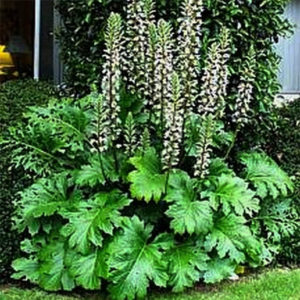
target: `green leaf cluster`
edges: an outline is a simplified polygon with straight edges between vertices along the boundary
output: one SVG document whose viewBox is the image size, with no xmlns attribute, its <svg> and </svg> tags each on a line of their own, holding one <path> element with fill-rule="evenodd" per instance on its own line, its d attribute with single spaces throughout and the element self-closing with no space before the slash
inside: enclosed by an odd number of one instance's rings
<svg viewBox="0 0 300 300">
<path fill-rule="evenodd" d="M 115 154 L 109 151 L 103 154 L 94 151 L 90 141 L 93 137 L 87 128 L 93 127 L 90 104 L 70 104 L 68 99 L 61 102 L 52 102 L 45 110 L 32 109 L 29 114 L 36 124 L 44 123 L 44 118 L 49 123 L 50 132 L 60 132 L 65 141 L 76 139 L 74 127 L 80 130 L 82 147 L 73 148 L 66 143 L 66 151 L 59 151 L 58 157 L 66 162 L 72 154 L 75 160 L 71 166 L 66 165 L 63 172 L 60 163 L 52 161 L 51 175 L 45 176 L 21 193 L 21 199 L 16 201 L 16 226 L 20 232 L 27 232 L 31 237 L 22 243 L 23 258 L 16 259 L 13 264 L 15 271 L 14 278 L 24 278 L 39 285 L 48 291 L 71 290 L 78 286 L 96 291 L 108 281 L 108 290 L 115 299 L 133 299 L 137 297 L 145 297 L 151 284 L 161 287 L 171 287 L 174 292 L 179 292 L 201 280 L 208 283 L 217 282 L 234 274 L 235 268 L 242 264 L 254 266 L 266 263 L 274 253 L 281 237 L 291 235 L 296 226 L 295 215 L 288 210 L 287 200 L 282 200 L 292 186 L 286 174 L 272 161 L 260 153 L 243 154 L 241 160 L 245 167 L 238 177 L 221 158 L 212 159 L 209 168 L 209 175 L 202 179 L 192 177 L 188 168 L 174 169 L 168 172 L 162 170 L 157 148 L 150 141 L 144 150 L 136 148 L 135 155 L 129 158 L 121 149 Z M 72 128 L 64 123 L 65 113 L 60 110 L 72 106 L 76 116 L 82 116 L 80 124 L 73 118 Z M 261 204 L 277 195 L 278 204 L 274 207 Z M 150 209 L 156 209 L 156 214 L 149 218 Z M 40 163 L 47 162 L 49 158 L 41 156 Z M 268 193 L 261 193 L 261 186 L 265 186 Z M 26 126 L 22 132 L 31 135 Z M 117 158 L 119 171 L 116 170 L 115 158 Z M 265 251 L 272 254 L 266 257 Z M 265 230 L 270 233 L 264 237 Z M 50 113 L 56 117 L 47 117 Z M 276 188 L 277 194 L 271 191 Z M 28 151 L 26 147 L 21 151 Z"/>
<path fill-rule="evenodd" d="M 15 198 L 18 198 L 18 192 L 32 183 L 31 177 L 24 173 L 21 167 L 17 170 L 13 169 L 11 161 L 12 157 L 11 148 L 1 142 L 7 140 L 9 127 L 14 126 L 23 119 L 23 114 L 30 105 L 47 105 L 50 99 L 58 96 L 56 89 L 50 84 L 46 82 L 29 79 L 23 79 L 21 80 L 13 80 L 5 82 L 1 82 L 0 86 L 0 178 L 0 241 L 1 239 L 0 248 L 0 283 L 8 281 L 11 273 L 12 273 L 11 262 L 19 253 L 18 249 L 19 247 L 20 239 L 13 227 L 12 217 L 14 208 L 13 202 Z"/>
<path fill-rule="evenodd" d="M 290 175 L 295 187 L 293 195 L 291 195 L 289 212 L 295 211 L 299 216 L 300 210 L 300 129 L 299 125 L 300 105 L 300 99 L 295 99 L 294 101 L 285 103 L 281 106 L 276 108 L 275 112 L 277 117 L 276 124 L 267 134 L 267 145 L 266 150 L 269 155 L 278 162 L 279 162 L 283 169 L 285 171 Z M 278 258 L 279 262 L 284 263 L 288 262 L 292 264 L 299 264 L 300 260 L 300 229 L 298 225 L 295 233 L 292 238 L 288 237 L 280 241 L 280 246 L 282 250 Z M 287 217 L 286 219 L 286 223 L 291 223 Z"/>
</svg>

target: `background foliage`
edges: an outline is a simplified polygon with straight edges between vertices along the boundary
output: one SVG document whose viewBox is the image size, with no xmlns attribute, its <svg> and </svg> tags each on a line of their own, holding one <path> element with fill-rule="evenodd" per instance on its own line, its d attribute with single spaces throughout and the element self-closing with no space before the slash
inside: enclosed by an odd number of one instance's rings
<svg viewBox="0 0 300 300">
<path fill-rule="evenodd" d="M 295 183 L 295 192 L 293 197 L 295 200 L 295 206 L 299 214 L 300 210 L 300 99 L 295 100 L 285 104 L 281 107 L 277 108 L 275 111 L 277 118 L 276 126 L 269 131 L 266 139 L 267 143 L 266 147 L 265 147 L 269 154 L 277 160 L 285 171 L 292 177 Z M 280 258 L 280 262 L 285 263 L 291 263 L 300 264 L 300 232 L 298 228 L 297 234 L 291 239 L 285 240 L 283 244 L 284 249 Z"/>
<path fill-rule="evenodd" d="M 214 39 L 220 28 L 223 25 L 230 29 L 230 34 L 233 38 L 232 44 L 237 50 L 230 63 L 233 72 L 237 72 L 241 62 L 247 54 L 250 45 L 254 45 L 255 49 L 264 49 L 264 53 L 257 60 L 258 77 L 256 81 L 256 89 L 255 93 L 257 98 L 256 108 L 261 113 L 268 112 L 270 103 L 280 87 L 277 80 L 278 58 L 272 46 L 281 36 L 285 36 L 291 27 L 287 21 L 282 17 L 287 0 L 274 0 L 262 2 L 258 0 L 243 0 L 239 1 L 231 0 L 204 0 L 205 9 L 204 14 L 204 39 L 202 53 L 206 54 L 206 46 L 210 39 Z M 99 85 L 101 81 L 102 67 L 101 63 L 104 46 L 104 30 L 107 18 L 111 11 L 118 12 L 124 16 L 126 0 L 88 0 L 58 0 L 57 8 L 61 15 L 63 25 L 58 32 L 58 37 L 60 42 L 65 69 L 65 80 L 68 86 L 72 87 L 75 94 L 87 94 L 90 90 L 91 82 Z M 176 23 L 180 1 L 176 0 L 157 0 L 159 16 Z M 261 122 L 265 120 L 261 118 L 256 122 Z"/>
<path fill-rule="evenodd" d="M 30 181 L 20 169 L 12 169 L 10 150 L 0 145 L 0 168 L 1 172 L 0 177 L 0 241 L 1 239 L 0 248 L 0 281 L 2 282 L 8 279 L 11 272 L 11 262 L 18 252 L 19 242 L 19 238 L 15 231 L 12 230 L 12 222 L 13 202 L 17 192 L 24 188 Z M 0 85 L 0 140 L 5 139 L 7 135 L 8 127 L 17 124 L 22 118 L 23 113 L 26 111 L 28 106 L 39 104 L 45 104 L 50 98 L 55 96 L 54 88 L 50 84 L 42 82 L 38 82 L 31 80 L 19 80 L 4 83 Z"/>
</svg>

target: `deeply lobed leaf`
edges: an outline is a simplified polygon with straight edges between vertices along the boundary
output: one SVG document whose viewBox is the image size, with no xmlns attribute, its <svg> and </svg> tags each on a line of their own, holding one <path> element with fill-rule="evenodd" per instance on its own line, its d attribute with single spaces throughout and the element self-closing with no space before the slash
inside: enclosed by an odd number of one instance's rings
<svg viewBox="0 0 300 300">
<path fill-rule="evenodd" d="M 118 190 L 114 190 L 106 193 L 99 193 L 95 195 L 89 200 L 86 202 L 80 202 L 74 210 L 63 212 L 60 214 L 69 221 L 61 230 L 61 232 L 64 236 L 69 238 L 69 243 L 70 247 L 75 248 L 80 252 L 85 254 L 85 253 L 89 252 L 91 245 L 102 247 L 104 234 L 112 235 L 114 228 L 119 227 L 123 219 L 120 212 L 123 208 L 131 203 L 131 200 L 129 199 Z"/>
<path fill-rule="evenodd" d="M 69 181 L 65 172 L 61 174 L 58 174 L 52 178 L 42 179 L 38 181 L 30 187 L 21 193 L 20 207 L 17 218 L 18 222 L 17 223 L 19 230 L 24 230 L 24 226 L 29 226 L 29 230 L 32 235 L 36 234 L 40 227 L 39 218 L 52 216 L 56 214 L 64 208 L 73 207 L 81 198 L 81 194 L 78 190 L 69 191 Z"/>
<path fill-rule="evenodd" d="M 248 226 L 245 225 L 246 220 L 243 217 L 234 215 L 235 214 L 229 214 L 229 215 L 218 218 L 214 221 L 214 226 L 211 231 L 206 237 L 205 243 L 205 247 L 207 251 L 211 251 L 215 248 L 218 254 L 221 259 L 229 257 L 231 261 L 238 263 L 244 262 L 246 258 L 245 253 L 252 251 L 256 253 L 260 253 L 260 245 L 258 241 L 254 238 Z"/>
<path fill-rule="evenodd" d="M 293 184 L 291 180 L 287 174 L 269 157 L 263 153 L 252 152 L 254 153 L 243 153 L 241 156 L 241 161 L 246 167 L 244 171 L 245 173 L 246 180 L 250 181 L 255 187 L 257 191 L 257 195 L 264 199 L 269 193 L 275 200 L 279 195 L 287 196 L 289 191 L 293 191 Z"/>
<path fill-rule="evenodd" d="M 212 227 L 212 212 L 208 201 L 201 201 L 197 200 L 197 195 L 195 188 L 196 181 L 188 176 L 188 174 L 182 171 L 177 171 L 174 173 L 170 174 L 169 185 L 165 199 L 170 205 L 165 214 L 172 219 L 170 226 L 176 233 L 183 234 L 186 232 L 190 234 L 196 233 L 197 234 L 205 233 Z"/>
<path fill-rule="evenodd" d="M 124 223 L 124 230 L 114 241 L 111 250 L 111 256 L 109 260 L 110 276 L 111 283 L 109 289 L 112 295 L 116 299 L 135 299 L 135 297 L 142 298 L 146 296 L 150 281 L 153 281 L 156 286 L 165 287 L 168 281 L 167 268 L 167 263 L 163 260 L 162 251 L 169 244 L 168 237 L 163 235 L 151 242 L 153 227 L 149 225 L 146 225 L 135 216 L 133 218 L 127 219 Z"/>
<path fill-rule="evenodd" d="M 169 285 L 173 287 L 173 292 L 181 292 L 187 287 L 191 287 L 199 280 L 201 276 L 203 271 L 207 270 L 207 264 L 206 262 L 209 258 L 201 249 L 199 245 L 192 240 L 189 240 L 182 243 L 176 244 L 166 252 L 166 257 L 169 262 L 169 274 L 170 276 Z"/>
<path fill-rule="evenodd" d="M 140 200 L 144 199 L 147 202 L 151 201 L 152 199 L 157 202 L 161 199 L 161 197 L 165 190 L 166 176 L 165 174 L 161 174 L 161 164 L 158 158 L 154 149 L 150 147 L 143 156 L 137 156 L 130 159 L 130 163 L 138 170 L 131 172 L 128 176 L 128 178 L 131 183 L 130 189 L 132 196 Z"/>
<path fill-rule="evenodd" d="M 255 196 L 255 192 L 254 192 L 248 188 L 248 184 L 241 178 L 235 177 L 229 174 L 223 174 L 217 178 L 215 182 L 215 187 L 202 192 L 202 197 L 208 197 L 213 208 L 216 210 L 218 209 L 220 204 L 222 205 L 222 208 L 225 214 L 229 214 L 231 211 L 231 209 L 234 209 L 235 213 L 242 216 L 245 212 L 251 216 L 251 215 L 259 210 L 259 200 Z"/>
</svg>

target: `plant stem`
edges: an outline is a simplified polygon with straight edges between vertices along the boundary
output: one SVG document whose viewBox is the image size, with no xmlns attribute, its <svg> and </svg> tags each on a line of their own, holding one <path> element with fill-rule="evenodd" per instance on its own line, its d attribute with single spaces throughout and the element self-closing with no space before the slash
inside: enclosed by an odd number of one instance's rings
<svg viewBox="0 0 300 300">
<path fill-rule="evenodd" d="M 165 194 L 167 194 L 169 180 L 170 170 L 168 170 L 165 184 Z"/>
<path fill-rule="evenodd" d="M 152 120 L 152 110 L 154 109 L 150 109 L 150 111 L 148 121 L 148 128 L 152 127 L 151 126 Z"/>
<path fill-rule="evenodd" d="M 115 163 L 115 168 L 117 174 L 119 171 L 119 165 L 117 157 L 116 149 L 117 148 L 113 147 L 113 155 Z"/>
<path fill-rule="evenodd" d="M 224 158 L 224 160 L 227 160 L 235 144 L 240 128 L 240 124 L 238 124 L 234 133 L 234 135 L 231 143 L 228 149 Z"/>
<path fill-rule="evenodd" d="M 108 180 L 105 173 L 104 168 L 102 157 L 102 153 L 101 155 L 100 151 L 98 151 L 98 155 L 100 164 L 101 171 L 105 181 L 106 183 Z"/>
<path fill-rule="evenodd" d="M 178 166 L 179 168 L 182 167 L 183 163 L 184 163 L 186 158 L 188 157 L 193 145 L 190 146 L 188 150 L 188 151 L 185 152 L 184 149 L 184 141 L 183 143 L 183 148 L 181 152 L 181 155 Z"/>
</svg>

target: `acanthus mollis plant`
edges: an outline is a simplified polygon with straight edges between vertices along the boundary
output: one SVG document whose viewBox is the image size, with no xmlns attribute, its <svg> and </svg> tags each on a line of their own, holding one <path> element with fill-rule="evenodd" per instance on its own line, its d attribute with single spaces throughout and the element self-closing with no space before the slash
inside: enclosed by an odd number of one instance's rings
<svg viewBox="0 0 300 300">
<path fill-rule="evenodd" d="M 173 167 L 178 165 L 179 161 L 180 149 L 182 142 L 182 131 L 184 116 L 184 100 L 182 94 L 182 89 L 180 80 L 178 75 L 175 71 L 172 76 L 171 89 L 171 99 L 168 101 L 167 106 L 165 113 L 166 122 L 165 126 L 163 147 L 162 156 L 162 161 L 164 169 L 170 170 Z"/>
<path fill-rule="evenodd" d="M 120 107 L 119 103 L 120 99 L 121 75 L 121 68 L 123 57 L 123 39 L 122 20 L 119 14 L 112 14 L 108 20 L 107 30 L 105 36 L 106 46 L 105 55 L 104 53 L 105 62 L 103 68 L 103 79 L 102 83 L 103 101 L 102 107 L 103 111 L 101 117 L 105 116 L 104 122 L 106 126 L 102 132 L 104 147 L 108 145 L 111 140 L 113 142 L 117 140 L 120 133 L 120 125 L 121 121 L 119 115 L 120 111 Z"/>
<path fill-rule="evenodd" d="M 124 67 L 128 89 L 133 93 L 137 94 L 143 98 L 147 92 L 147 77 L 148 73 L 146 67 L 149 60 L 149 55 L 151 55 L 151 47 L 153 46 L 149 41 L 152 37 L 149 28 L 155 21 L 155 5 L 153 0 L 146 0 L 142 1 L 136 0 L 129 0 L 127 7 L 127 22 L 125 38 L 126 40 L 126 59 Z"/>
<path fill-rule="evenodd" d="M 230 52 L 228 31 L 224 28 L 211 48 L 204 71 L 195 63 L 188 64 L 193 79 L 202 82 L 201 93 L 192 92 L 192 98 L 186 94 L 186 76 L 188 71 L 178 59 L 183 53 L 175 44 L 189 45 L 191 53 L 198 53 L 198 40 L 184 42 L 187 36 L 177 32 L 170 24 L 162 19 L 149 25 L 148 39 L 143 40 L 154 63 L 147 69 L 148 61 L 138 60 L 138 68 L 134 67 L 138 80 L 141 67 L 147 74 L 144 78 L 153 78 L 145 83 L 147 101 L 138 95 L 134 96 L 126 84 L 126 51 L 123 47 L 123 30 L 121 17 L 113 12 L 107 23 L 104 77 L 99 93 L 94 89 L 92 94 L 78 101 L 66 100 L 55 101 L 45 108 L 33 108 L 27 116 L 27 127 L 11 130 L 11 145 L 15 161 L 37 177 L 41 177 L 30 187 L 22 192 L 20 201 L 16 202 L 16 227 L 27 235 L 21 246 L 25 256 L 14 261 L 15 279 L 25 278 L 47 290 L 72 290 L 78 286 L 91 290 L 99 290 L 106 285 L 113 299 L 145 298 L 150 286 L 168 287 L 177 293 L 201 280 L 210 284 L 232 276 L 240 265 L 255 267 L 271 262 L 273 255 L 273 247 L 281 233 L 275 225 L 292 224 L 283 234 L 291 234 L 295 228 L 295 215 L 286 213 L 279 223 L 275 217 L 272 226 L 268 226 L 266 203 L 287 203 L 286 198 L 293 187 L 289 177 L 270 159 L 262 153 L 246 153 L 235 159 L 240 167 L 236 170 L 230 169 L 222 157 L 225 148 L 232 140 L 230 133 L 225 132 L 221 117 L 226 110 L 226 91 L 230 78 L 226 64 Z M 200 10 L 190 12 L 196 2 L 185 1 L 182 12 L 186 28 L 193 27 L 198 37 Z M 127 43 L 135 43 L 141 39 L 127 38 Z M 145 2 L 136 1 L 138 7 Z"/>
<path fill-rule="evenodd" d="M 225 101 L 227 94 L 228 85 L 229 81 L 229 73 L 228 66 L 227 62 L 230 56 L 231 49 L 230 48 L 230 39 L 229 32 L 227 28 L 223 27 L 217 40 L 211 44 L 201 80 L 201 88 L 199 104 L 198 111 L 202 114 L 210 114 L 218 118 L 222 117 L 226 105 Z"/>
<path fill-rule="evenodd" d="M 181 15 L 178 20 L 179 26 L 178 49 L 177 64 L 180 71 L 180 75 L 182 79 L 184 103 L 184 112 L 185 114 L 192 111 L 196 104 L 197 97 L 199 93 L 198 86 L 199 86 L 198 82 L 200 71 L 199 61 L 200 57 L 201 42 L 203 2 L 202 0 L 187 0 L 182 3 Z"/>
<path fill-rule="evenodd" d="M 249 122 L 251 110 L 250 105 L 253 100 L 254 96 L 253 94 L 255 81 L 256 55 L 255 51 L 253 47 L 251 47 L 247 56 L 244 61 L 242 65 L 240 77 L 240 82 L 237 89 L 238 89 L 235 107 L 234 109 L 233 120 L 239 126 L 243 126 L 244 124 Z"/>
</svg>

